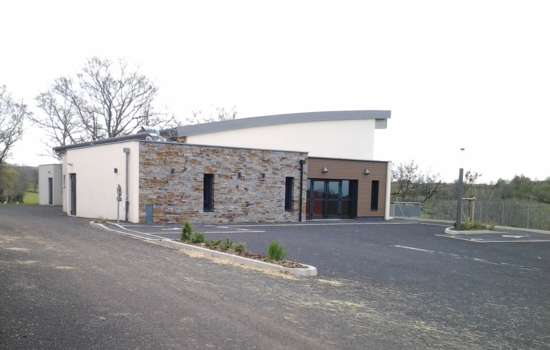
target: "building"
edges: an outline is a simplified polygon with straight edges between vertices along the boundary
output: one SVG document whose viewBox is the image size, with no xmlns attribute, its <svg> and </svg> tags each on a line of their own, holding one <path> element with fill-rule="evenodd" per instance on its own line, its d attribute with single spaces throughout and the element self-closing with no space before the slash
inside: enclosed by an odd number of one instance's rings
<svg viewBox="0 0 550 350">
<path fill-rule="evenodd" d="M 39 205 L 52 205 L 57 206 L 62 205 L 62 168 L 61 164 L 47 164 L 38 166 L 38 176 L 39 198 Z"/>
<path fill-rule="evenodd" d="M 207 223 L 240 222 L 289 222 L 310 219 L 368 217 L 388 217 L 389 211 L 390 163 L 382 161 L 372 161 L 375 130 L 386 127 L 390 111 L 338 111 L 289 114 L 249 118 L 179 127 L 162 131 L 160 135 L 146 132 L 88 143 L 59 147 L 54 150 L 63 156 L 63 207 L 67 214 L 92 218 L 118 219 L 133 222 L 163 223 L 187 221 Z"/>
</svg>

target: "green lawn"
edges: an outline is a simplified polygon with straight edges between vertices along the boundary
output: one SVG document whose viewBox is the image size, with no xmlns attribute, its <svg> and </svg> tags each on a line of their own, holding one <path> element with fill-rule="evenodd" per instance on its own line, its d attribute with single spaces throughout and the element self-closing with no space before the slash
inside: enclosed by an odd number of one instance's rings
<svg viewBox="0 0 550 350">
<path fill-rule="evenodd" d="M 38 193 L 36 192 L 25 192 L 23 199 L 23 203 L 27 205 L 38 205 L 39 201 Z"/>
</svg>

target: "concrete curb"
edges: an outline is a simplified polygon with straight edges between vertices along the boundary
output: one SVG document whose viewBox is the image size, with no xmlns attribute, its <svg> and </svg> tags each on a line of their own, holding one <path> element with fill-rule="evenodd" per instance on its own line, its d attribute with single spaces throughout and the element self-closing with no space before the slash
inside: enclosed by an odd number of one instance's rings
<svg viewBox="0 0 550 350">
<path fill-rule="evenodd" d="M 543 234 L 549 234 L 550 236 L 550 231 L 537 229 L 522 228 L 506 226 L 495 226 L 495 228 L 500 230 L 519 231 L 529 232 Z"/>
<path fill-rule="evenodd" d="M 549 234 L 550 236 L 550 231 L 546 230 L 534 229 L 528 228 L 524 228 L 508 226 L 495 225 L 495 229 L 499 230 L 520 231 L 536 233 L 543 234 Z M 439 223 L 454 224 L 454 221 L 449 220 L 427 219 L 419 218 L 397 217 L 392 218 L 403 220 L 408 220 L 421 222 L 434 223 Z"/>
<path fill-rule="evenodd" d="M 300 278 L 318 276 L 317 267 L 301 263 L 305 267 L 301 268 L 290 268 L 271 263 L 218 251 L 177 241 L 148 234 L 145 234 L 147 237 L 110 228 L 100 223 L 96 223 L 92 221 L 90 224 L 95 225 L 109 231 L 114 232 L 147 242 L 182 251 L 212 260 L 226 262 L 242 266 L 269 273 L 275 273 L 288 275 Z"/>
<path fill-rule="evenodd" d="M 281 273 L 291 275 L 297 277 L 310 277 L 317 276 L 317 268 L 313 266 L 301 263 L 305 268 L 289 268 L 280 265 L 262 261 L 227 253 L 209 249 L 207 248 L 176 241 L 169 239 L 163 239 L 162 242 L 177 246 L 182 250 L 193 253 L 197 253 L 207 258 L 212 258 L 217 260 L 221 260 L 263 271 L 274 273 Z"/>
<path fill-rule="evenodd" d="M 461 234 L 466 235 L 487 234 L 498 234 L 507 233 L 505 232 L 498 231 L 492 230 L 455 230 L 453 226 L 445 228 L 444 233 L 447 234 L 452 235 Z"/>
</svg>

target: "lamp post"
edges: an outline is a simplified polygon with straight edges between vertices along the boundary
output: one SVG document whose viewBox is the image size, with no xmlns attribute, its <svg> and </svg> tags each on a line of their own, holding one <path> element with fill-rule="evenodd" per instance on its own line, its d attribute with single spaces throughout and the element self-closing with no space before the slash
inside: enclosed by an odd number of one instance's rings
<svg viewBox="0 0 550 350">
<path fill-rule="evenodd" d="M 455 228 L 458 229 L 462 226 L 462 199 L 464 195 L 464 172 L 463 165 L 462 156 L 464 152 L 465 148 L 460 148 L 460 156 L 459 167 L 460 165 L 459 171 L 459 175 L 457 185 L 457 213 L 455 225 Z"/>
</svg>

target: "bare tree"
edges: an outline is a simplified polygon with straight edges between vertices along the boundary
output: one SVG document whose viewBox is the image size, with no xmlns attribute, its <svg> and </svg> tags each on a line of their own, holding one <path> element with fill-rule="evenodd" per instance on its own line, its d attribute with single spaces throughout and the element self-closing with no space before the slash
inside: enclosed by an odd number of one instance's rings
<svg viewBox="0 0 550 350">
<path fill-rule="evenodd" d="M 230 110 L 228 110 L 224 107 L 217 107 L 214 112 L 206 113 L 201 110 L 197 110 L 193 111 L 191 117 L 187 118 L 186 121 L 187 124 L 192 124 L 209 123 L 213 122 L 231 120 L 236 119 L 237 115 L 236 107 L 234 107 Z"/>
<path fill-rule="evenodd" d="M 414 188 L 415 184 L 418 180 L 419 174 L 418 175 L 419 168 L 417 164 L 413 161 L 406 163 L 400 163 L 397 167 L 393 169 L 392 176 L 393 174 L 393 180 L 396 184 L 391 188 L 394 188 L 392 195 L 397 197 L 401 200 L 405 200 L 411 197 L 412 193 L 414 192 Z"/>
<path fill-rule="evenodd" d="M 54 84 L 50 90 L 41 94 L 36 97 L 37 105 L 44 113 L 30 118 L 33 122 L 47 131 L 53 144 L 49 144 L 49 146 L 63 146 L 81 141 L 86 139 L 77 108 L 72 99 L 72 81 L 66 78 L 61 78 L 56 80 Z"/>
<path fill-rule="evenodd" d="M 93 139 L 104 137 L 114 137 L 134 132 L 141 127 L 154 127 L 162 123 L 152 112 L 152 103 L 158 91 L 157 87 L 144 75 L 135 70 L 131 69 L 125 61 L 120 60 L 117 66 L 109 60 L 94 57 L 88 61 L 82 71 L 78 76 L 80 88 L 79 95 L 81 101 L 76 101 L 84 125 Z"/>
<path fill-rule="evenodd" d="M 438 174 L 425 173 L 421 172 L 418 165 L 413 161 L 399 164 L 393 171 L 394 190 L 392 195 L 402 200 L 417 200 L 424 203 L 431 199 L 442 187 L 442 181 Z"/>
<path fill-rule="evenodd" d="M 417 191 L 420 196 L 422 203 L 425 203 L 435 196 L 441 188 L 443 184 L 442 180 L 438 174 L 433 174 L 427 173 L 420 176 L 419 180 L 417 184 Z"/>
<path fill-rule="evenodd" d="M 169 117 L 165 114 L 155 113 L 152 105 L 158 91 L 157 87 L 143 74 L 123 60 L 119 60 L 115 63 L 107 59 L 93 57 L 87 61 L 82 70 L 74 78 L 68 77 L 63 77 L 56 80 L 50 90 L 37 96 L 38 105 L 44 113 L 33 120 L 39 125 L 49 130 L 52 140 L 61 145 L 82 141 L 88 141 L 131 134 L 142 128 L 150 128 L 163 127 L 172 121 L 173 117 Z"/>
<path fill-rule="evenodd" d="M 15 143 L 22 137 L 23 131 L 23 120 L 31 114 L 27 109 L 27 106 L 22 103 L 17 103 L 7 91 L 5 86 L 0 86 L 0 166 L 4 163 Z"/>
</svg>

